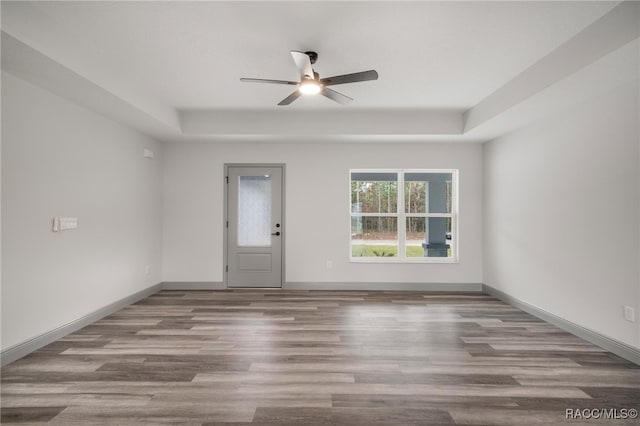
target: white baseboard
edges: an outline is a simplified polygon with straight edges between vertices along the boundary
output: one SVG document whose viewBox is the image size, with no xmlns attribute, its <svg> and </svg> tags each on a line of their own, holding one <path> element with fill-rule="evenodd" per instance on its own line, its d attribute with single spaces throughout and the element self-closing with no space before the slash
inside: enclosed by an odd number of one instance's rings
<svg viewBox="0 0 640 426">
<path fill-rule="evenodd" d="M 372 291 L 435 291 L 468 292 L 482 292 L 482 283 L 404 283 L 382 282 L 378 283 L 366 282 L 286 282 L 282 284 L 281 290 L 330 290 L 334 291 L 345 290 Z M 215 282 L 211 281 L 197 282 L 162 282 L 162 290 L 223 290 L 227 288 L 224 282 Z M 253 289 L 276 290 L 280 288 L 255 288 Z"/>
<path fill-rule="evenodd" d="M 84 327 L 109 315 L 123 308 L 149 296 L 161 290 L 161 284 L 159 283 L 137 292 L 131 295 L 112 303 L 67 324 L 61 326 L 21 343 L 15 345 L 4 350 L 0 355 L 0 365 L 3 366 L 21 358 L 38 349 L 59 339 Z"/>
<path fill-rule="evenodd" d="M 370 282 L 285 282 L 281 288 L 291 290 L 295 289 L 306 290 L 348 290 L 371 291 L 445 291 L 454 292 L 482 292 L 482 283 L 416 283 Z"/>
<path fill-rule="evenodd" d="M 227 288 L 224 282 L 204 281 L 194 281 L 190 282 L 186 281 L 185 282 L 177 281 L 172 281 L 170 282 L 162 282 L 161 284 L 163 290 L 222 290 Z"/>
<path fill-rule="evenodd" d="M 488 285 L 483 285 L 482 288 L 484 293 L 488 294 L 541 319 L 550 323 L 568 332 L 632 362 L 640 366 L 640 350 L 594 331 L 574 323 L 558 316 L 507 294 Z"/>
</svg>

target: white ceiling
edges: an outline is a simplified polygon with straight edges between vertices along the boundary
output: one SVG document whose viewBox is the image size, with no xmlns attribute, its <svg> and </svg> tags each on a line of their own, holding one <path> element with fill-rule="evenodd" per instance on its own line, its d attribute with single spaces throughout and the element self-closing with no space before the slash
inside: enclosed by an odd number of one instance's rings
<svg viewBox="0 0 640 426">
<path fill-rule="evenodd" d="M 290 86 L 240 83 L 239 77 L 252 77 L 297 80 L 297 73 L 289 50 L 315 50 L 320 54 L 315 69 L 322 77 L 376 68 L 380 76 L 378 81 L 336 86 L 338 90 L 356 99 L 347 109 L 381 111 L 428 110 L 464 112 L 476 105 L 614 8 L 618 2 L 390 2 L 348 1 L 280 2 L 208 1 L 140 2 L 12 2 L 2 1 L 2 31 L 117 97 L 156 118 L 186 110 L 295 110 L 326 111 L 346 108 L 321 97 L 303 97 L 288 107 L 277 107 L 276 103 L 293 91 Z"/>
</svg>

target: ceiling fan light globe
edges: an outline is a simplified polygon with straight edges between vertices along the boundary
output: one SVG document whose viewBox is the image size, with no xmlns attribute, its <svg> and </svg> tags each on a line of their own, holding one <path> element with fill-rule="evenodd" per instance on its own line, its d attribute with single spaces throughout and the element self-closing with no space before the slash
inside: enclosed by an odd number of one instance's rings
<svg viewBox="0 0 640 426">
<path fill-rule="evenodd" d="M 299 89 L 301 93 L 307 95 L 311 95 L 318 94 L 321 90 L 321 86 L 315 81 L 304 81 L 306 82 L 302 82 Z"/>
</svg>

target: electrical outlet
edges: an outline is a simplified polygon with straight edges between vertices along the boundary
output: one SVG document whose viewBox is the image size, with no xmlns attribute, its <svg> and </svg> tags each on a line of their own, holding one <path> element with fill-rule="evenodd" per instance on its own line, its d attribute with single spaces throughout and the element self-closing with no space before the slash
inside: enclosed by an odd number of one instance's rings
<svg viewBox="0 0 640 426">
<path fill-rule="evenodd" d="M 332 269 L 333 267 L 333 261 L 331 260 L 327 260 L 326 263 L 326 268 L 328 269 Z"/>
<path fill-rule="evenodd" d="M 149 275 L 150 271 L 150 265 L 145 265 L 144 270 L 145 275 Z"/>
<path fill-rule="evenodd" d="M 635 312 L 633 308 L 629 306 L 624 306 L 624 316 L 625 320 L 632 322 L 635 322 Z"/>
</svg>

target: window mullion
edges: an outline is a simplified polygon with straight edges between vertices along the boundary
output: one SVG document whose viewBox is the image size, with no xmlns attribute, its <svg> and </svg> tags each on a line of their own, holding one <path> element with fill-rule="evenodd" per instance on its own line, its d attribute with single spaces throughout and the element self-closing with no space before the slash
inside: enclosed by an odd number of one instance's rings
<svg viewBox="0 0 640 426">
<path fill-rule="evenodd" d="M 398 240 L 398 258 L 401 260 L 405 260 L 406 255 L 406 251 L 405 247 L 406 243 L 406 222 L 405 208 L 404 179 L 404 172 L 398 170 L 398 205 L 397 209 L 398 217 L 397 222 L 398 230 L 397 228 Z"/>
</svg>

